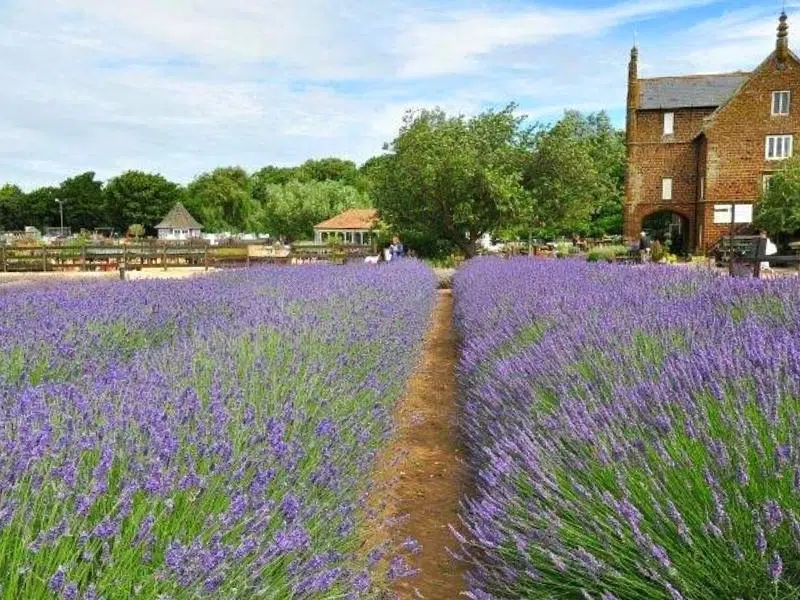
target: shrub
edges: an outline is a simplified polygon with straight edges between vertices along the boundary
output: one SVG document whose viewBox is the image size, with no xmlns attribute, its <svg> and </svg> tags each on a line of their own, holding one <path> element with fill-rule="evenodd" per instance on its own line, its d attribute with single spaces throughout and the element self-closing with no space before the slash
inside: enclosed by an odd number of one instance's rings
<svg viewBox="0 0 800 600">
<path fill-rule="evenodd" d="M 474 488 L 462 502 L 461 553 L 472 561 L 469 577 L 471 598 L 582 598 L 630 600 L 792 598 L 800 596 L 800 453 L 797 446 L 800 404 L 800 288 L 791 280 L 765 281 L 719 277 L 706 270 L 647 269 L 557 261 L 479 259 L 468 264 L 455 276 L 456 323 L 463 340 L 459 371 L 463 391 L 461 429 Z"/>
<path fill-rule="evenodd" d="M 90 283 L 33 286 L 0 295 L 0 446 L 0 596 L 24 600 L 202 598 L 373 598 L 384 586 L 385 562 L 391 562 L 391 576 L 407 572 L 402 555 L 383 561 L 387 548 L 363 546 L 364 501 L 374 458 L 391 431 L 391 409 L 413 368 L 434 296 L 433 274 L 418 261 L 405 260 L 391 268 L 318 266 L 240 270 L 183 281 Z"/>
<path fill-rule="evenodd" d="M 621 245 L 616 245 L 614 246 L 599 246 L 591 249 L 587 254 L 587 261 L 591 262 L 595 262 L 603 260 L 611 263 L 615 258 L 627 256 L 629 251 L 628 247 Z"/>
</svg>

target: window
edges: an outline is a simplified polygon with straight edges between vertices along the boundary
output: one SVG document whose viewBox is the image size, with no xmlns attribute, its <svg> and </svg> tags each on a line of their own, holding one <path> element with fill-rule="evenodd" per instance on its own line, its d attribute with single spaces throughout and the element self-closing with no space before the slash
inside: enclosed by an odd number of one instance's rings
<svg viewBox="0 0 800 600">
<path fill-rule="evenodd" d="M 779 160 L 792 157 L 793 136 L 789 135 L 775 135 L 766 137 L 765 154 L 767 160 Z"/>
<path fill-rule="evenodd" d="M 752 223 L 752 218 L 753 210 L 752 204 L 736 204 L 734 207 L 734 223 L 741 224 Z M 716 224 L 730 224 L 731 220 L 731 204 L 714 204 L 713 222 Z"/>
<path fill-rule="evenodd" d="M 672 178 L 662 178 L 662 200 L 672 200 L 672 182 L 673 182 Z"/>
<path fill-rule="evenodd" d="M 772 178 L 774 174 L 772 173 L 762 174 L 762 187 L 763 191 L 767 191 L 769 189 L 770 181 Z"/>
<path fill-rule="evenodd" d="M 674 113 L 668 112 L 664 113 L 663 126 L 663 135 L 674 135 Z"/>
<path fill-rule="evenodd" d="M 772 93 L 772 116 L 789 115 L 790 99 L 790 91 L 776 91 Z"/>
<path fill-rule="evenodd" d="M 704 200 L 704 196 L 705 180 L 704 176 L 700 176 L 699 191 L 699 198 L 701 201 Z"/>
</svg>

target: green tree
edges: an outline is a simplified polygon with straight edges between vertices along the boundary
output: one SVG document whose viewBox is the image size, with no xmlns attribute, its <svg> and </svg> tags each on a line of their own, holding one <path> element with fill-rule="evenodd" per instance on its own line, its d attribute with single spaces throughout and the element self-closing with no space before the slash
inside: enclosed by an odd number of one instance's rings
<svg viewBox="0 0 800 600">
<path fill-rule="evenodd" d="M 154 233 L 154 227 L 176 203 L 183 200 L 183 191 L 179 185 L 169 181 L 159 174 L 153 174 L 130 170 L 108 181 L 104 189 L 106 209 L 110 225 L 120 232 L 124 232 L 131 224 L 142 224 L 147 232 Z"/>
<path fill-rule="evenodd" d="M 349 185 L 355 185 L 358 174 L 358 170 L 356 164 L 351 161 L 333 157 L 319 159 L 311 159 L 302 164 L 298 169 L 298 179 L 301 181 L 339 181 Z"/>
<path fill-rule="evenodd" d="M 223 167 L 201 175 L 188 185 L 185 206 L 203 225 L 206 231 L 226 231 L 237 232 L 250 231 L 255 232 L 263 230 L 263 221 L 259 205 L 254 201 L 250 191 L 250 179 L 246 171 L 240 167 Z"/>
<path fill-rule="evenodd" d="M 525 194 L 521 184 L 521 118 L 514 115 L 515 105 L 510 105 L 499 111 L 489 111 L 472 118 L 449 117 L 439 109 L 407 113 L 398 136 L 391 144 L 392 157 L 376 168 L 377 181 L 373 192 L 376 205 L 382 218 L 408 240 L 418 239 L 428 247 L 417 249 L 427 253 L 441 253 L 456 247 L 467 256 L 475 255 L 477 241 L 484 233 L 493 231 L 505 225 L 516 214 Z"/>
<path fill-rule="evenodd" d="M 27 217 L 24 210 L 24 194 L 18 186 L 10 184 L 5 184 L 0 189 L 0 230 L 14 231 L 23 229 L 28 223 L 24 222 Z"/>
<path fill-rule="evenodd" d="M 605 113 L 585 116 L 576 111 L 567 111 L 562 119 L 551 128 L 539 127 L 532 136 L 532 151 L 525 163 L 523 174 L 523 184 L 528 191 L 530 203 L 522 213 L 527 224 L 536 236 L 551 237 L 561 234 L 577 233 L 599 235 L 621 229 L 624 162 L 624 141 L 619 132 L 615 131 Z"/>
<path fill-rule="evenodd" d="M 774 174 L 762 194 L 760 201 L 756 204 L 754 224 L 763 229 L 782 246 L 792 237 L 800 233 L 800 159 L 792 158 L 784 163 L 783 168 Z"/>
<path fill-rule="evenodd" d="M 313 226 L 349 208 L 370 207 L 369 197 L 355 188 L 338 181 L 317 181 L 305 182 L 293 181 L 283 185 L 273 185 L 265 187 L 265 198 L 263 207 L 264 223 L 272 234 L 285 236 L 291 240 L 309 239 L 313 237 Z"/>
<path fill-rule="evenodd" d="M 26 217 L 26 225 L 32 225 L 42 230 L 48 226 L 60 226 L 60 221 L 59 208 L 56 200 L 59 196 L 59 188 L 50 186 L 38 188 L 26 194 L 23 200 L 23 204 Z"/>
<path fill-rule="evenodd" d="M 251 181 L 252 185 L 259 185 L 261 186 L 277 184 L 283 184 L 300 179 L 301 175 L 299 171 L 299 167 L 280 167 L 269 165 L 255 172 L 251 177 Z"/>
<path fill-rule="evenodd" d="M 137 239 L 145 235 L 145 227 L 141 224 L 137 223 L 133 223 L 128 226 L 127 231 L 127 235 L 131 237 L 137 238 Z"/>
<path fill-rule="evenodd" d="M 91 230 L 97 227 L 108 226 L 109 221 L 105 212 L 105 205 L 102 186 L 102 182 L 95 179 L 95 172 L 89 171 L 66 180 L 60 184 L 57 194 L 58 199 L 63 200 L 64 220 L 64 225 L 71 228 L 74 233 L 82 229 Z"/>
</svg>

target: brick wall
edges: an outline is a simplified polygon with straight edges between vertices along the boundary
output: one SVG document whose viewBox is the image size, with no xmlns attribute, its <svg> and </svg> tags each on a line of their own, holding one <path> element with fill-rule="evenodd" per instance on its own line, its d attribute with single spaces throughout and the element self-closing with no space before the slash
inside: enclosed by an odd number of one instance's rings
<svg viewBox="0 0 800 600">
<path fill-rule="evenodd" d="M 624 236 L 631 242 L 638 238 L 644 219 L 649 215 L 662 210 L 671 210 L 685 216 L 690 222 L 689 237 L 694 230 L 695 204 L 697 193 L 697 175 L 698 153 L 697 143 L 692 141 L 701 128 L 702 119 L 710 113 L 711 109 L 682 109 L 671 111 L 638 111 L 637 115 L 635 136 L 628 148 L 629 155 L 628 172 L 629 182 L 624 223 Z M 663 136 L 663 112 L 674 112 L 674 135 Z M 662 200 L 662 178 L 672 177 L 672 201 Z"/>
<path fill-rule="evenodd" d="M 767 135 L 794 134 L 795 154 L 800 151 L 800 65 L 791 56 L 781 67 L 772 55 L 725 106 L 716 111 L 712 109 L 636 110 L 635 128 L 628 147 L 628 180 L 624 219 L 624 235 L 631 241 L 637 238 L 645 216 L 661 210 L 672 210 L 689 218 L 691 245 L 694 249 L 706 249 L 729 231 L 729 224 L 713 224 L 713 204 L 735 201 L 752 203 L 759 198 L 764 174 L 780 169 L 780 162 L 765 160 L 765 141 Z M 790 114 L 786 116 L 771 116 L 772 91 L 789 90 L 791 94 Z M 673 180 L 672 202 L 664 202 L 661 198 L 661 178 L 671 176 Z M 674 136 L 663 136 L 663 112 L 675 112 Z M 736 231 L 743 232 L 753 228 L 736 224 Z M 704 180 L 704 189 L 701 196 L 700 186 Z M 695 138 L 702 129 L 706 134 Z"/>
<path fill-rule="evenodd" d="M 759 198 L 764 174 L 780 169 L 781 161 L 770 161 L 765 159 L 766 135 L 794 134 L 795 153 L 800 150 L 800 65 L 790 58 L 780 69 L 776 60 L 771 56 L 753 76 L 725 106 L 718 111 L 706 128 L 707 144 L 707 162 L 705 166 L 707 207 L 702 207 L 704 230 L 702 245 L 706 249 L 723 235 L 727 235 L 729 225 L 713 225 L 713 204 L 734 201 L 754 202 Z M 771 116 L 772 91 L 789 90 L 791 94 L 790 114 L 786 116 Z M 736 226 L 741 230 L 752 229 Z"/>
</svg>

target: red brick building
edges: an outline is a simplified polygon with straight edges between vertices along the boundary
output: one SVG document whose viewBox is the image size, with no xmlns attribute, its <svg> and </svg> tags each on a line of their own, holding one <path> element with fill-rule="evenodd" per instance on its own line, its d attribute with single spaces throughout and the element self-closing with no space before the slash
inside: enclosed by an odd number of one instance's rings
<svg viewBox="0 0 800 600">
<path fill-rule="evenodd" d="M 643 229 L 655 237 L 670 236 L 674 245 L 696 252 L 703 252 L 729 231 L 732 211 L 736 233 L 744 233 L 752 228 L 753 206 L 770 177 L 793 152 L 793 140 L 800 130 L 800 59 L 789 49 L 786 13 L 780 16 L 775 50 L 753 71 L 645 79 L 638 77 L 638 48 L 632 48 L 628 77 L 627 116 L 627 167 L 624 214 L 624 235 L 630 241 L 637 239 Z"/>
</svg>

